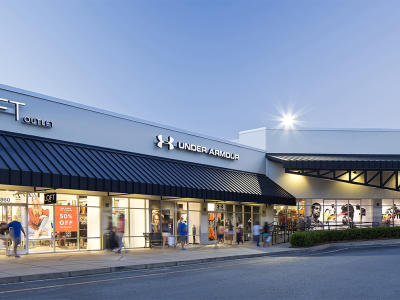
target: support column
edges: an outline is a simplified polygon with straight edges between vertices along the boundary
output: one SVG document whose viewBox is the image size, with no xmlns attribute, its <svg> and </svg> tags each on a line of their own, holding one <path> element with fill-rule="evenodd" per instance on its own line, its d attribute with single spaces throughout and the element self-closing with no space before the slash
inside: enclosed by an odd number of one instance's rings
<svg viewBox="0 0 400 300">
<path fill-rule="evenodd" d="M 375 226 L 380 226 L 382 221 L 382 199 L 373 199 L 373 206 L 372 211 L 373 209 L 372 218 L 372 225 Z"/>
<path fill-rule="evenodd" d="M 208 219 L 207 202 L 203 202 L 205 203 L 202 203 L 202 207 L 200 219 L 200 240 L 201 244 L 207 244 L 214 243 L 214 241 L 208 241 Z"/>
<path fill-rule="evenodd" d="M 112 197 L 110 196 L 102 196 L 104 197 L 100 197 L 100 207 L 101 205 L 100 211 L 101 217 L 100 215 L 101 221 L 101 242 L 102 240 L 101 247 L 103 250 L 105 246 L 103 238 L 104 234 L 108 232 L 107 228 L 109 223 L 109 217 L 112 217 Z"/>
</svg>

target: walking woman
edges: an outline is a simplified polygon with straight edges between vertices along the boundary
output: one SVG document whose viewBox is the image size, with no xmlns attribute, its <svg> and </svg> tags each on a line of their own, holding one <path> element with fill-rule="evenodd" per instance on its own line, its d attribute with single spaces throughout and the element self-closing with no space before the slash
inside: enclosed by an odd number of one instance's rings
<svg viewBox="0 0 400 300">
<path fill-rule="evenodd" d="M 241 222 L 239 222 L 236 229 L 236 234 L 237 244 L 239 245 L 241 242 L 243 245 L 243 226 Z"/>
</svg>

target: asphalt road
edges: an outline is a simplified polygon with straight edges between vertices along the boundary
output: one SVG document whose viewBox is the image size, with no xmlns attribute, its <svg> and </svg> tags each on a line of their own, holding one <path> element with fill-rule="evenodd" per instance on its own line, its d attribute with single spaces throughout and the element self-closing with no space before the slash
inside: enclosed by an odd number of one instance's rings
<svg viewBox="0 0 400 300">
<path fill-rule="evenodd" d="M 361 299 L 398 299 L 400 292 L 400 248 L 395 247 L 387 248 L 353 249 L 334 249 L 317 251 L 306 255 L 269 257 L 239 260 L 190 266 L 126 272 L 55 280 L 47 280 L 14 284 L 0 285 L 0 299 L 50 299 L 54 300 L 71 299 L 224 299 Z"/>
</svg>

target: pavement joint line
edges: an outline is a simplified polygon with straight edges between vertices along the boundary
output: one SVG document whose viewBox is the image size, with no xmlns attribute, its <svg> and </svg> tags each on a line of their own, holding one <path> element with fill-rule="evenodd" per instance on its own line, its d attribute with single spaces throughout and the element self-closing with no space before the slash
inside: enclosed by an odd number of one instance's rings
<svg viewBox="0 0 400 300">
<path fill-rule="evenodd" d="M 298 254 L 298 256 L 314 255 L 311 253 L 336 247 L 338 245 L 328 244 L 326 248 L 322 249 L 307 249 L 289 250 L 273 252 L 269 252 L 250 254 L 243 254 L 227 256 L 197 259 L 184 260 L 171 262 L 160 262 L 143 264 L 119 266 L 97 268 L 93 269 L 70 271 L 65 271 L 15 276 L 4 277 L 0 278 L 0 284 L 35 281 L 38 281 L 40 277 L 44 277 L 47 279 L 60 279 L 71 278 L 81 276 L 98 275 L 119 272 L 127 272 L 137 270 L 167 268 L 173 266 L 181 266 L 192 265 L 215 262 L 221 262 L 229 260 L 236 260 L 263 257 L 277 257 L 290 254 Z M 381 244 L 353 245 L 349 247 L 341 248 L 336 250 L 332 250 L 325 253 L 329 253 L 348 250 L 351 249 L 374 248 L 389 247 L 399 247 L 400 243 Z M 318 253 L 319 256 L 325 252 L 322 252 Z"/>
<path fill-rule="evenodd" d="M 198 268 L 192 268 L 188 269 L 171 271 L 155 273 L 145 274 L 140 274 L 131 276 L 102 279 L 87 281 L 83 282 L 79 282 L 60 284 L 50 285 L 37 287 L 33 287 L 21 289 L 17 289 L 4 291 L 0 291 L 0 294 L 14 293 L 19 292 L 35 290 L 47 289 L 60 287 L 67 286 L 90 284 L 94 283 L 111 281 L 127 279 L 131 279 L 143 277 L 158 276 L 167 274 L 171 274 L 182 273 L 190 271 L 200 271 L 204 270 L 215 269 L 228 266 L 237 266 L 237 263 L 230 264 L 225 264 L 222 266 L 218 266 L 214 265 L 210 267 Z M 37 281 L 47 281 L 45 279 Z M 57 278 L 60 279 L 67 279 L 65 278 Z M 243 262 L 238 264 L 244 264 Z"/>
<path fill-rule="evenodd" d="M 257 258 L 251 260 L 251 262 L 246 261 L 246 262 L 232 263 L 221 265 L 213 265 L 209 267 L 203 268 L 189 268 L 181 271 L 181 272 L 195 270 L 193 271 L 198 271 L 208 269 L 213 269 L 230 266 L 234 266 L 246 264 L 247 265 L 251 265 L 258 264 Z M 82 275 L 79 276 L 59 278 L 53 278 L 41 279 L 30 282 L 32 283 L 39 282 L 64 280 L 67 279 L 72 279 L 82 277 L 88 277 L 95 276 L 108 275 L 105 273 L 100 274 Z M 156 268 L 151 269 L 133 270 L 126 270 L 117 273 L 125 273 L 135 271 L 145 271 L 154 272 Z M 153 275 L 159 275 L 168 274 L 172 272 L 157 272 L 159 273 L 144 274 L 148 276 L 137 275 L 135 276 L 143 277 L 147 277 Z M 119 279 L 129 279 L 130 275 L 129 277 L 116 277 L 112 280 Z M 204 263 L 200 263 L 200 265 L 208 265 L 212 262 L 206 262 Z M 25 282 L 14 282 L 9 285 L 17 284 L 21 284 Z M 174 266 L 170 267 L 166 267 L 165 269 L 169 269 L 178 267 L 182 266 Z M 258 259 L 264 259 L 268 257 L 264 256 L 262 257 L 258 257 Z M 5 284 L 1 284 L 0 286 L 5 286 Z M 181 273 L 175 271 L 174 273 Z M 18 291 L 17 289 L 13 291 Z M 163 269 L 165 268 L 160 268 Z"/>
<path fill-rule="evenodd" d="M 81 277 L 85 277 L 98 276 L 105 275 L 108 273 L 98 273 L 100 274 L 80 275 L 71 277 L 63 278 L 62 277 L 56 278 L 52 278 L 40 279 L 33 281 L 28 282 L 31 283 L 46 281 L 54 281 L 66 279 L 72 279 Z M 184 267 L 180 265 L 176 265 L 168 267 L 162 268 L 142 269 L 138 269 L 122 270 L 118 272 L 113 272 L 118 274 L 131 272 L 134 271 L 154 271 L 160 269 L 164 269 L 182 267 Z M 27 282 L 11 282 L 13 283 L 0 284 L 0 286 L 4 286 L 16 284 L 29 283 Z M 243 263 L 227 264 L 223 265 L 226 266 L 235 266 L 239 264 L 244 264 L 244 261 Z M 213 263 L 211 262 L 202 262 L 197 265 L 207 265 Z M 250 263 L 246 263 L 249 264 L 253 264 L 256 262 L 252 262 Z M 163 273 L 156 273 L 159 274 L 165 274 Z M 192 265 L 186 265 L 189 266 L 194 266 Z M 264 258 L 266 257 L 261 257 Z"/>
</svg>

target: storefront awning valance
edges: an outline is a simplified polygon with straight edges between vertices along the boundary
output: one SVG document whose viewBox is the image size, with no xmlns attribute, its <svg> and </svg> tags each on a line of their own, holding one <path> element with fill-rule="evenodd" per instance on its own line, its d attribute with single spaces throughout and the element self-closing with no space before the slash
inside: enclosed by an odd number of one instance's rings
<svg viewBox="0 0 400 300">
<path fill-rule="evenodd" d="M 320 169 L 343 170 L 393 170 L 400 169 L 400 155 L 384 155 L 362 154 L 354 155 L 356 154 L 267 154 L 267 158 L 270 160 L 282 163 L 284 168 L 293 169 Z"/>
<path fill-rule="evenodd" d="M 270 154 L 266 157 L 271 161 L 281 163 L 287 173 L 338 181 L 344 182 L 352 184 L 362 185 L 391 190 L 400 191 L 400 155 L 346 154 Z"/>
<path fill-rule="evenodd" d="M 233 170 L 138 154 L 103 148 L 5 132 L 0 132 L 0 184 L 67 189 L 73 189 L 132 194 L 139 194 L 234 201 L 272 203 L 294 205 L 295 201 L 294 197 L 278 185 L 264 175 Z"/>
</svg>

